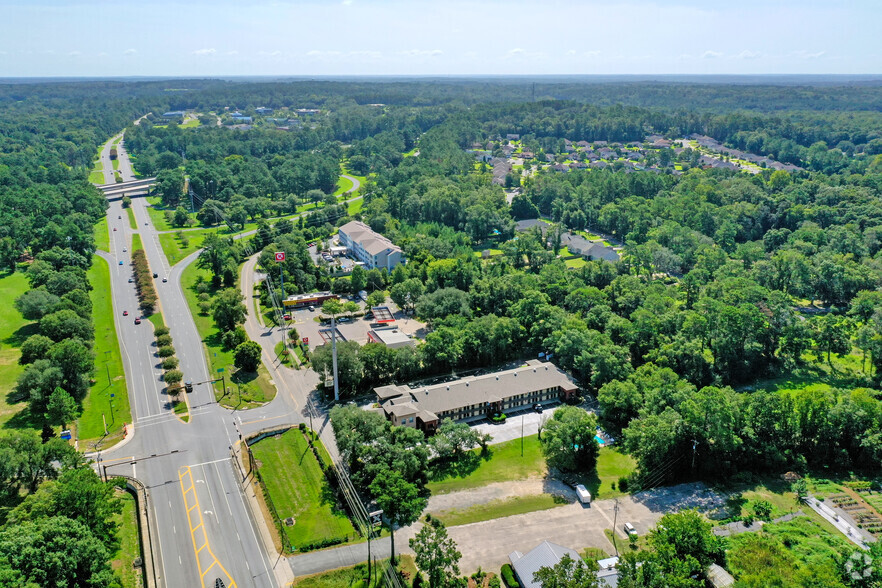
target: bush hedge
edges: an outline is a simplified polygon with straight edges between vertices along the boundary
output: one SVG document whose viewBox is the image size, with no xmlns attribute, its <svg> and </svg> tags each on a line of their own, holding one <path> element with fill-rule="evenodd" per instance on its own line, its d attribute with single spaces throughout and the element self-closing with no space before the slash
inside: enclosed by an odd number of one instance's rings
<svg viewBox="0 0 882 588">
<path fill-rule="evenodd" d="M 135 281 L 139 296 L 141 309 L 148 314 L 152 313 L 155 307 L 157 300 L 157 296 L 148 262 L 145 253 L 143 249 L 138 249 L 132 253 L 132 264 L 135 276 Z"/>
<path fill-rule="evenodd" d="M 297 546 L 297 552 L 305 552 L 324 548 L 341 544 L 347 542 L 349 539 L 348 535 L 343 537 L 328 538 L 309 543 L 305 543 Z"/>
<path fill-rule="evenodd" d="M 501 576 L 503 581 L 508 588 L 520 588 L 520 584 L 516 579 L 512 568 L 510 564 L 507 563 L 502 565 L 501 572 Z"/>
</svg>

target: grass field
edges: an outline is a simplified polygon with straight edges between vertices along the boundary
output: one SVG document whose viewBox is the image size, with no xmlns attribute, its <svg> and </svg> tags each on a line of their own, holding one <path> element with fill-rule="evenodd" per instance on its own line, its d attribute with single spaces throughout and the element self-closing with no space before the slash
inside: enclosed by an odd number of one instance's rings
<svg viewBox="0 0 882 588">
<path fill-rule="evenodd" d="M 161 312 L 156 311 L 147 318 L 153 324 L 154 328 L 164 327 L 165 325 Z"/>
<path fill-rule="evenodd" d="M 90 172 L 88 179 L 89 182 L 98 185 L 104 185 L 105 181 L 103 170 L 99 168 L 100 169 L 95 169 Z"/>
<path fill-rule="evenodd" d="M 186 401 L 173 400 L 172 403 L 173 411 L 184 423 L 189 422 L 189 408 Z"/>
<path fill-rule="evenodd" d="M 165 210 L 152 206 L 148 206 L 146 209 L 153 225 L 157 231 L 167 231 L 176 229 L 167 222 L 165 215 Z"/>
<path fill-rule="evenodd" d="M 366 561 L 355 566 L 337 569 L 317 574 L 301 577 L 290 586 L 300 588 L 351 588 L 357 581 L 367 579 L 368 567 Z M 405 574 L 410 579 L 414 578 L 417 570 L 411 555 L 400 555 L 397 569 Z M 371 583 L 364 584 L 364 588 L 378 588 L 387 584 L 379 576 L 387 560 L 378 560 L 378 565 L 373 567 Z"/>
<path fill-rule="evenodd" d="M 332 194 L 335 196 L 339 196 L 343 194 L 349 190 L 354 186 L 353 182 L 349 179 L 342 176 L 338 178 L 337 186 L 337 190 Z"/>
<path fill-rule="evenodd" d="M 206 234 L 213 230 L 208 229 L 204 230 L 183 232 L 186 241 L 182 241 L 175 233 L 163 233 L 159 235 L 159 241 L 165 255 L 168 260 L 170 265 L 174 265 L 184 259 L 191 254 L 201 248 L 202 243 Z"/>
<path fill-rule="evenodd" d="M 29 289 L 29 283 L 23 272 L 7 273 L 0 275 L 0 298 L 5 302 L 0 310 L 0 360 L 0 424 L 5 425 L 14 416 L 27 406 L 24 402 L 8 404 L 8 396 L 24 368 L 17 363 L 20 356 L 19 348 L 22 342 L 29 336 L 38 332 L 37 323 L 25 320 L 11 302 Z"/>
<path fill-rule="evenodd" d="M 566 504 L 567 500 L 548 494 L 540 494 L 538 495 L 527 495 L 495 500 L 482 504 L 475 505 L 462 509 L 454 509 L 432 513 L 433 516 L 441 520 L 445 525 L 449 527 L 479 522 L 553 508 Z"/>
<path fill-rule="evenodd" d="M 126 208 L 126 209 L 130 225 L 130 228 L 134 229 L 138 229 L 137 224 L 133 210 L 131 206 L 130 206 Z"/>
<path fill-rule="evenodd" d="M 113 159 L 112 162 L 112 166 L 113 170 L 118 170 L 120 165 L 119 160 L 120 159 Z"/>
<path fill-rule="evenodd" d="M 587 261 L 584 258 L 580 257 L 579 258 L 569 259 L 564 261 L 566 267 L 571 268 L 579 268 L 587 265 Z"/>
<path fill-rule="evenodd" d="M 139 234 L 136 233 L 132 235 L 132 252 L 143 249 L 143 245 Z"/>
<path fill-rule="evenodd" d="M 109 248 L 110 238 L 107 218 L 105 215 L 94 227 L 94 238 L 96 249 L 109 252 Z"/>
<path fill-rule="evenodd" d="M 190 119 L 186 122 L 180 125 L 179 124 L 180 128 L 194 128 L 199 127 L 201 123 L 200 122 L 197 117 L 192 119 Z"/>
<path fill-rule="evenodd" d="M 145 585 L 143 575 L 139 570 L 143 568 L 133 568 L 134 559 L 141 556 L 141 546 L 138 527 L 136 501 L 133 495 L 126 491 L 118 490 L 116 495 L 122 500 L 123 508 L 120 514 L 113 515 L 112 519 L 118 526 L 120 543 L 119 548 L 111 561 L 111 568 L 120 579 L 124 588 L 140 588 Z"/>
<path fill-rule="evenodd" d="M 276 345 L 274 351 L 275 351 L 275 355 L 274 359 L 281 359 L 281 363 L 287 366 L 292 367 L 292 360 L 290 356 L 290 352 L 285 348 L 285 343 L 280 341 Z"/>
<path fill-rule="evenodd" d="M 357 533 L 346 515 L 335 503 L 332 490 L 327 481 L 303 434 L 297 429 L 291 429 L 282 435 L 266 438 L 252 446 L 253 457 L 258 460 L 260 473 L 281 520 L 293 516 L 296 524 L 283 527 L 294 549 L 303 544 L 329 539 L 341 538 L 354 539 Z"/>
<path fill-rule="evenodd" d="M 83 402 L 83 411 L 77 423 L 78 435 L 81 445 L 91 448 L 93 443 L 104 435 L 104 417 L 106 417 L 108 436 L 101 446 L 106 447 L 122 439 L 123 433 L 123 424 L 131 422 L 131 412 L 113 313 L 109 268 L 106 261 L 102 258 L 95 256 L 91 267 L 87 275 L 93 288 L 90 294 L 93 306 L 93 319 L 95 327 L 95 364 L 94 383 Z"/>
<path fill-rule="evenodd" d="M 516 440 L 489 446 L 489 455 L 481 455 L 480 449 L 472 450 L 472 460 L 465 460 L 458 472 L 443 471 L 427 485 L 433 494 L 443 494 L 480 487 L 494 482 L 513 481 L 544 477 L 548 471 L 538 435 L 524 437 L 524 454 L 521 458 L 521 440 Z M 583 482 L 595 498 L 612 498 L 623 494 L 617 489 L 619 478 L 629 475 L 636 467 L 634 460 L 612 448 L 602 448 L 599 453 L 596 472 L 584 476 Z M 503 504 L 502 509 L 511 507 Z"/>
<path fill-rule="evenodd" d="M 223 382 L 214 383 L 215 396 L 220 404 L 227 407 L 244 409 L 254 407 L 270 401 L 276 395 L 276 390 L 265 367 L 261 364 L 256 373 L 236 373 L 233 351 L 223 349 L 221 340 L 222 334 L 216 327 L 212 318 L 199 312 L 198 295 L 194 288 L 200 276 L 210 283 L 210 272 L 194 263 L 185 269 L 182 275 L 182 285 L 186 299 L 198 331 L 206 348 L 206 355 L 210 364 L 210 372 L 215 378 L 222 375 L 226 378 L 227 392 L 223 391 Z"/>
<path fill-rule="evenodd" d="M 361 212 L 364 204 L 364 199 L 360 197 L 353 201 L 349 202 L 347 212 L 349 216 L 353 216 Z"/>
</svg>

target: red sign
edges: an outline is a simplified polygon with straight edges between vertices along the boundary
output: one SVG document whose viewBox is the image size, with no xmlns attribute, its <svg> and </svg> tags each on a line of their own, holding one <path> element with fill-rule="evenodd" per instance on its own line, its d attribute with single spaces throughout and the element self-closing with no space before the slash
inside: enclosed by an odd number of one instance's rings
<svg viewBox="0 0 882 588">
<path fill-rule="evenodd" d="M 276 252 L 275 255 L 275 261 L 280 262 L 285 261 L 285 252 Z"/>
<path fill-rule="evenodd" d="M 303 337 L 303 339 L 302 339 L 305 344 L 308 344 L 309 342 L 309 338 L 307 337 Z"/>
</svg>

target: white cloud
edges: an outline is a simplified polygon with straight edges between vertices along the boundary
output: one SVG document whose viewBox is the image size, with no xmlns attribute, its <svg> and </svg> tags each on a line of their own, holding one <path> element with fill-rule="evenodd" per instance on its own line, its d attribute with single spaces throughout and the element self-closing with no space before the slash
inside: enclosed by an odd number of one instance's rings
<svg viewBox="0 0 882 588">
<path fill-rule="evenodd" d="M 125 50 L 124 53 L 126 55 L 132 55 L 137 53 L 137 50 L 132 48 Z"/>
<path fill-rule="evenodd" d="M 272 51 L 260 51 L 259 50 L 258 55 L 262 56 L 266 56 L 273 57 L 279 56 L 283 53 L 279 50 L 274 50 Z"/>
<path fill-rule="evenodd" d="M 704 59 L 710 59 L 717 58 L 722 56 L 722 53 L 720 52 L 710 50 L 706 50 L 702 55 L 701 57 Z"/>
<path fill-rule="evenodd" d="M 507 54 L 507 57 L 517 57 L 521 56 L 525 54 L 525 50 L 522 48 L 515 48 L 510 50 L 509 50 Z"/>
<path fill-rule="evenodd" d="M 216 49 L 212 48 L 201 48 L 203 49 L 194 50 L 192 53 L 193 55 L 202 56 L 214 55 L 216 53 Z"/>
<path fill-rule="evenodd" d="M 237 55 L 240 53 L 236 50 L 226 51 L 225 55 L 232 56 Z"/>
<path fill-rule="evenodd" d="M 567 51 L 567 55 L 576 55 L 577 51 L 575 49 L 571 49 Z"/>
<path fill-rule="evenodd" d="M 79 51 L 73 50 L 75 51 L 70 51 L 67 56 L 74 57 L 81 55 L 81 52 Z"/>
<path fill-rule="evenodd" d="M 382 57 L 382 53 L 380 51 L 366 50 L 359 50 L 357 51 L 351 51 L 347 54 L 354 57 L 364 57 L 374 59 L 378 59 Z"/>
<path fill-rule="evenodd" d="M 349 6 L 353 4 L 353 0 L 343 0 L 342 3 L 342 5 L 347 6 Z"/>
<path fill-rule="evenodd" d="M 398 52 L 402 55 L 413 57 L 419 57 L 426 56 L 433 57 L 442 55 L 443 51 L 439 49 L 427 50 L 415 49 L 411 49 Z"/>
<path fill-rule="evenodd" d="M 744 50 L 736 56 L 741 59 L 757 59 L 762 57 L 763 55 L 761 52 L 748 50 Z"/>
<path fill-rule="evenodd" d="M 825 50 L 814 52 L 810 52 L 806 50 L 799 50 L 791 52 L 791 56 L 802 59 L 816 59 L 826 54 Z"/>
</svg>

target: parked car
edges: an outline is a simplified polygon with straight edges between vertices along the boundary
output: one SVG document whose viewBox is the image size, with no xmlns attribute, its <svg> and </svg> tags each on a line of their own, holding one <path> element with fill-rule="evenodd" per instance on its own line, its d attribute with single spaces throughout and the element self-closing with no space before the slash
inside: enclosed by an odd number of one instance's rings
<svg viewBox="0 0 882 588">
<path fill-rule="evenodd" d="M 541 404 L 539 403 L 535 403 L 532 407 L 533 410 L 538 413 L 542 413 L 543 412 L 543 408 Z"/>
<path fill-rule="evenodd" d="M 624 523 L 623 527 L 627 535 L 637 535 L 636 529 L 634 527 L 630 522 L 625 522 L 627 523 Z"/>
<path fill-rule="evenodd" d="M 291 319 L 291 315 L 289 314 L 284 314 L 283 316 L 283 320 L 290 321 Z"/>
<path fill-rule="evenodd" d="M 311 305 L 308 307 L 310 312 L 314 312 L 315 311 L 315 307 Z"/>
<path fill-rule="evenodd" d="M 119 218 L 117 219 L 121 219 L 121 215 L 117 217 Z"/>
<path fill-rule="evenodd" d="M 127 252 L 127 247 L 124 247 L 123 250 L 123 252 Z"/>
<path fill-rule="evenodd" d="M 117 228 L 115 227 L 114 226 L 113 231 L 117 231 Z"/>
</svg>

